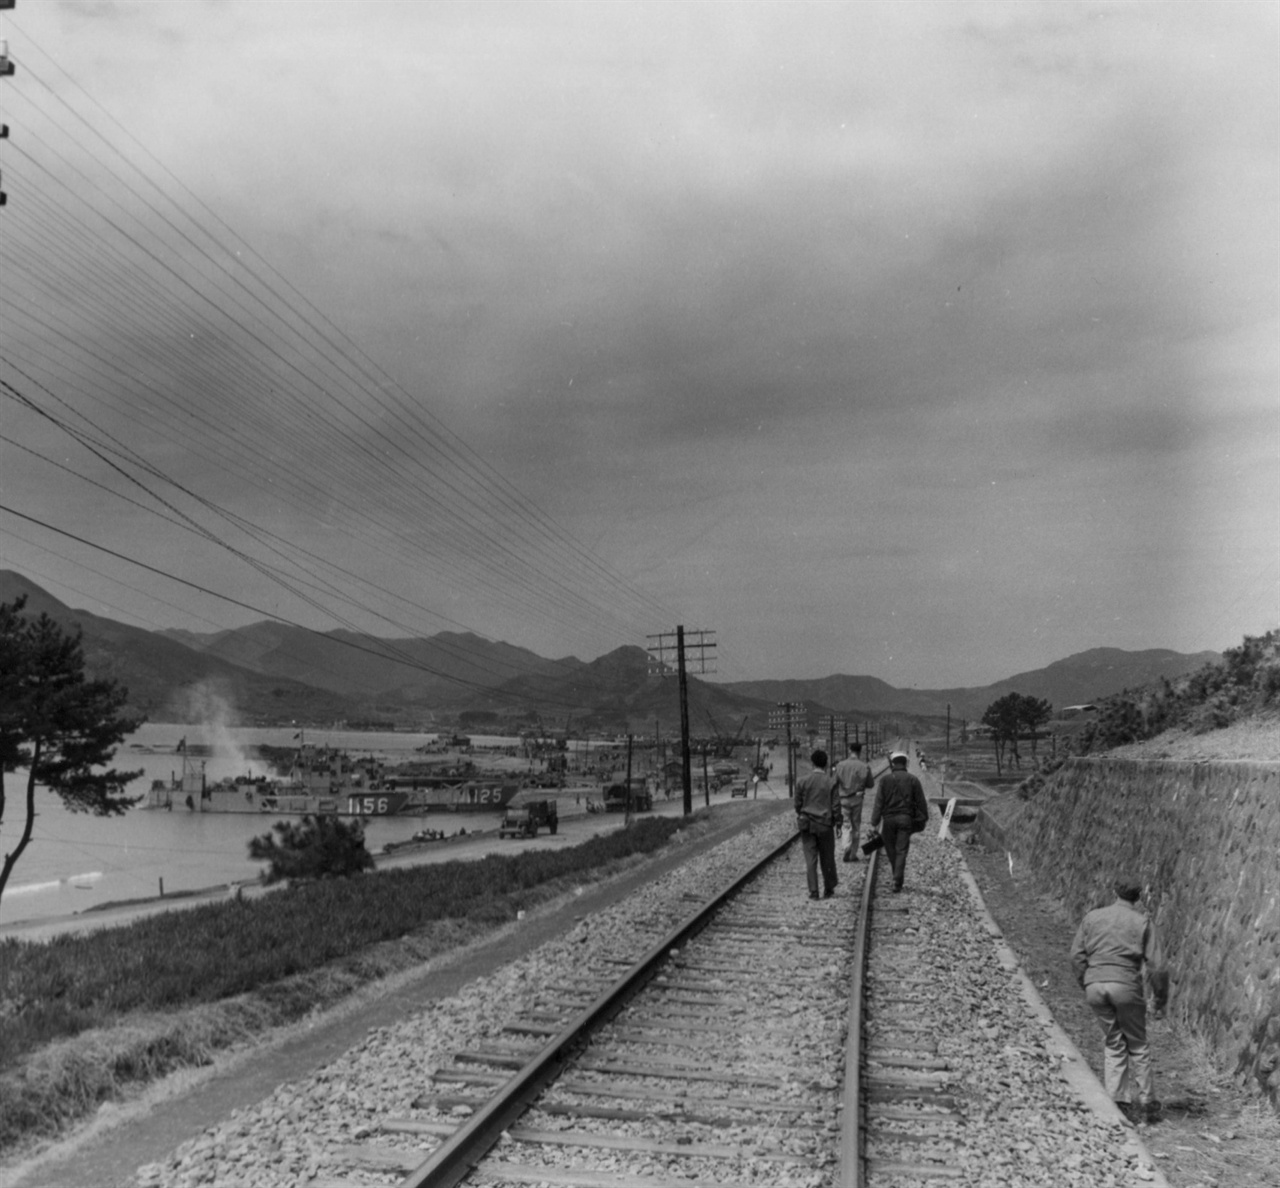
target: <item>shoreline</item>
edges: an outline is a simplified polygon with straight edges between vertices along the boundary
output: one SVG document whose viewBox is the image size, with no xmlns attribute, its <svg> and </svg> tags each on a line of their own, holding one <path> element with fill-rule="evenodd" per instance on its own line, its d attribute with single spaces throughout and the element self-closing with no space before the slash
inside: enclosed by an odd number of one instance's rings
<svg viewBox="0 0 1280 1188">
<path fill-rule="evenodd" d="M 580 841 L 598 832 L 622 828 L 626 816 L 621 813 L 592 813 L 572 801 L 574 789 L 559 789 L 560 829 L 555 836 L 540 831 L 535 839 L 500 839 L 498 832 L 501 814 L 442 840 L 397 847 L 393 853 L 374 852 L 375 872 L 435 862 L 479 860 L 489 854 L 536 848 L 552 848 Z M 258 877 L 211 884 L 206 887 L 98 904 L 70 913 L 33 917 L 0 923 L 0 943 L 7 939 L 42 942 L 56 935 L 120 926 L 162 911 L 186 909 L 236 896 L 257 898 L 287 888 L 287 883 L 264 884 Z M 653 815 L 671 815 L 683 812 L 680 797 L 655 801 Z M 760 800 L 786 797 L 786 789 L 762 784 Z M 727 789 L 711 794 L 712 805 L 733 801 Z M 695 795 L 695 812 L 703 807 L 701 791 Z"/>
</svg>

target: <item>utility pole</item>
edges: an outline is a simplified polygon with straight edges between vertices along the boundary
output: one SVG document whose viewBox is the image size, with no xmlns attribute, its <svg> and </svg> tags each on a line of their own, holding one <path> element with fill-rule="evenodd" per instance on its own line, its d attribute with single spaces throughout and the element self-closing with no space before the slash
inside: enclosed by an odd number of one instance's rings
<svg viewBox="0 0 1280 1188">
<path fill-rule="evenodd" d="M 628 732 L 627 741 L 626 792 L 624 827 L 629 827 L 632 822 L 632 750 L 633 736 Z"/>
<path fill-rule="evenodd" d="M 830 760 L 833 767 L 835 760 L 835 744 L 837 729 L 842 728 L 846 745 L 848 740 L 848 725 L 847 720 L 833 715 L 823 715 L 819 720 L 819 732 L 827 735 L 828 743 L 827 747 Z"/>
<path fill-rule="evenodd" d="M 947 703 L 946 726 L 946 739 L 945 754 L 949 759 L 950 745 L 951 723 L 951 703 Z"/>
<path fill-rule="evenodd" d="M 0 39 L 0 78 L 13 76 L 15 72 L 15 66 L 9 57 L 7 40 Z M 12 10 L 15 6 L 16 0 L 0 0 L 0 10 Z M 7 139 L 9 135 L 8 124 L 0 123 L 0 139 Z M 7 203 L 7 194 L 0 189 L 0 208 Z"/>
<path fill-rule="evenodd" d="M 688 711 L 687 666 L 690 662 L 696 665 L 694 672 L 699 675 L 716 672 L 714 667 L 708 667 L 708 653 L 713 653 L 716 645 L 713 631 L 691 629 L 687 634 L 682 624 L 673 632 L 666 632 L 648 636 L 649 675 L 672 676 L 671 654 L 674 650 L 677 667 L 680 709 L 683 805 L 684 815 L 692 815 L 692 777 Z M 687 657 L 692 651 L 695 655 L 691 662 Z"/>
</svg>

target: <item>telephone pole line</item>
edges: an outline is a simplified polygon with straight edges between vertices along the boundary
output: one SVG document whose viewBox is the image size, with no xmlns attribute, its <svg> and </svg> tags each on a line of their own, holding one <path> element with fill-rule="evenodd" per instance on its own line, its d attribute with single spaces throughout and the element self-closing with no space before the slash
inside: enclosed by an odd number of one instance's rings
<svg viewBox="0 0 1280 1188">
<path fill-rule="evenodd" d="M 713 658 L 715 646 L 714 631 L 686 629 L 680 624 L 673 632 L 664 632 L 648 636 L 649 670 L 650 675 L 670 676 L 673 672 L 671 661 L 674 656 L 678 676 L 681 734 L 683 809 L 685 815 L 692 814 L 692 778 L 688 707 L 687 674 L 690 664 L 697 675 L 716 672 L 715 667 L 708 667 L 709 653 Z"/>
<path fill-rule="evenodd" d="M 833 767 L 837 759 L 835 747 L 837 733 L 843 730 L 844 742 L 847 747 L 848 739 L 848 723 L 846 719 L 833 715 L 824 715 L 819 718 L 818 725 L 818 733 L 826 736 L 830 767 Z"/>
</svg>

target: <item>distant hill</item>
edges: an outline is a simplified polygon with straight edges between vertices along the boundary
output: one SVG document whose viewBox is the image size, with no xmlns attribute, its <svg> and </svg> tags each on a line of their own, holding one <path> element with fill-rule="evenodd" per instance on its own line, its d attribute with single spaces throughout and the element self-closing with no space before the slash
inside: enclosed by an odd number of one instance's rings
<svg viewBox="0 0 1280 1188">
<path fill-rule="evenodd" d="M 573 657 L 548 660 L 522 648 L 464 633 L 442 633 L 423 639 L 373 640 L 344 630 L 322 633 L 270 622 L 207 634 L 176 630 L 150 631 L 70 608 L 19 574 L 0 570 L 0 602 L 27 594 L 27 610 L 82 629 L 87 666 L 92 675 L 112 677 L 128 688 L 131 706 L 153 718 L 196 720 L 209 717 L 212 698 L 231 708 L 231 720 L 242 723 L 383 721 L 420 728 L 432 720 L 451 721 L 461 712 L 508 727 L 531 723 L 584 730 L 652 732 L 655 721 L 667 735 L 678 726 L 677 680 L 649 675 L 647 654 L 640 647 L 623 647 L 588 663 Z M 767 733 L 770 712 L 782 701 L 804 701 L 813 724 L 825 713 L 855 721 L 892 716 L 903 732 L 945 715 L 949 702 L 953 718 L 978 719 L 987 705 L 1010 690 L 1045 698 L 1058 707 L 1094 701 L 1123 690 L 1181 676 L 1222 657 L 1212 651 L 1186 655 L 1162 649 L 1133 652 L 1100 647 L 984 687 L 933 690 L 899 689 L 871 676 L 834 675 L 815 680 L 771 680 L 714 684 L 689 677 L 690 732 L 703 737 Z"/>
<path fill-rule="evenodd" d="M 944 716 L 950 703 L 952 718 L 978 719 L 992 701 L 1013 691 L 1049 700 L 1056 707 L 1089 703 L 1117 692 L 1167 678 L 1172 679 L 1223 659 L 1218 652 L 1207 651 L 1187 655 L 1161 648 L 1133 652 L 1112 648 L 1096 648 L 1077 654 L 1037 670 L 1021 673 L 987 686 L 931 690 L 897 689 L 878 679 L 864 676 L 831 676 L 819 679 L 737 682 L 723 687 L 744 695 L 771 701 L 817 701 L 842 711 L 852 706 L 864 712 Z"/>
<path fill-rule="evenodd" d="M 355 717 L 365 711 L 360 703 L 299 682 L 258 675 L 213 656 L 202 655 L 160 633 L 130 626 L 65 605 L 20 574 L 0 570 L 0 602 L 11 602 L 22 594 L 28 598 L 23 612 L 34 617 L 44 613 L 68 630 L 81 629 L 86 669 L 92 677 L 114 679 L 127 689 L 129 710 L 155 720 L 190 721 L 213 719 L 229 709 L 231 721 L 242 724 L 288 721 L 327 722 Z"/>
<path fill-rule="evenodd" d="M 591 662 L 565 661 L 553 668 L 516 678 L 486 693 L 472 694 L 464 707 L 553 720 L 572 720 L 580 729 L 653 734 L 656 722 L 669 735 L 679 724 L 678 680 L 649 674 L 648 653 L 636 646 L 623 646 Z M 688 703 L 691 734 L 698 737 L 736 736 L 746 717 L 752 730 L 762 730 L 772 706 L 691 677 L 688 681 Z"/>
<path fill-rule="evenodd" d="M 260 674 L 290 679 L 343 695 L 425 705 L 464 699 L 476 690 L 491 689 L 525 675 L 555 671 L 578 661 L 548 661 L 527 650 L 467 633 L 442 633 L 423 639 L 374 639 L 343 630 L 321 633 L 267 621 L 206 635 L 173 630 L 160 633 L 193 649 Z"/>
</svg>

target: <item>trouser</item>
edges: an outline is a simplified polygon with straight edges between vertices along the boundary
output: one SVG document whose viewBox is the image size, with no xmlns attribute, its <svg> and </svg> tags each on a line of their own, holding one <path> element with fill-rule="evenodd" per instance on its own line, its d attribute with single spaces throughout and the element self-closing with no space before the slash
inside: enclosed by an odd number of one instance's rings
<svg viewBox="0 0 1280 1188">
<path fill-rule="evenodd" d="M 838 881 L 835 862 L 835 830 L 830 826 L 820 826 L 810 825 L 806 831 L 801 833 L 801 841 L 804 854 L 808 891 L 811 896 L 818 895 L 818 868 L 821 867 L 824 891 L 834 891 Z"/>
<path fill-rule="evenodd" d="M 864 801 L 864 796 L 857 796 L 849 807 L 842 807 L 844 818 L 841 837 L 841 850 L 844 861 L 857 860 L 857 843 L 860 835 Z"/>
<path fill-rule="evenodd" d="M 884 842 L 884 856 L 890 867 L 895 888 L 902 889 L 906 863 L 910 844 L 912 820 L 910 816 L 901 815 L 883 816 L 880 826 L 880 832 Z"/>
<path fill-rule="evenodd" d="M 1131 1102 L 1136 1088 L 1138 1104 L 1146 1105 L 1152 1098 L 1152 1068 L 1146 1030 L 1146 1006 L 1143 990 L 1129 983 L 1095 982 L 1085 986 L 1086 1000 L 1104 1027 L 1104 1082 L 1107 1093 L 1117 1102 Z"/>
</svg>

